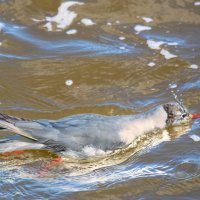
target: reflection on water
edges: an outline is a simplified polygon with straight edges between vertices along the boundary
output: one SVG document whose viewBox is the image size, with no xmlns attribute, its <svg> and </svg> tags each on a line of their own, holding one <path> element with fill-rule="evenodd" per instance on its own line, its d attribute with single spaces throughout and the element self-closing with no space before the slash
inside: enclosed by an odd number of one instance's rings
<svg viewBox="0 0 200 200">
<path fill-rule="evenodd" d="M 93 113 L 108 115 L 119 115 L 140 113 L 168 101 L 178 100 L 183 102 L 191 112 L 199 112 L 200 93 L 199 89 L 200 49 L 200 31 L 199 27 L 200 19 L 198 1 L 189 0 L 185 1 L 176 0 L 172 2 L 151 0 L 147 1 L 113 1 L 109 0 L 81 1 L 18 0 L 12 1 L 6 0 L 0 2 L 0 111 L 8 114 L 35 119 L 47 118 L 56 119 L 74 114 Z M 126 148 L 117 150 L 104 157 L 92 157 L 88 159 L 78 159 L 64 156 L 64 162 L 41 176 L 41 169 L 58 156 L 48 151 L 31 150 L 22 155 L 7 158 L 0 156 L 0 174 L 2 178 L 0 185 L 0 195 L 6 199 L 53 199 L 57 198 L 84 199 L 106 199 L 110 198 L 129 199 L 199 199 L 199 139 L 199 119 L 187 126 L 171 127 L 165 130 L 154 132 L 148 137 L 139 138 Z M 9 137 L 20 140 L 8 132 L 0 131 L 0 140 Z M 72 80 L 74 84 L 66 85 L 66 80 Z"/>
<path fill-rule="evenodd" d="M 79 175 L 78 184 L 82 184 L 82 191 L 89 187 L 92 189 L 93 187 L 97 187 L 96 183 L 106 184 L 115 183 L 123 180 L 127 180 L 140 177 L 160 175 L 166 175 L 169 173 L 165 169 L 168 164 L 164 162 L 163 163 L 143 164 L 146 162 L 148 163 L 148 159 L 142 159 L 149 153 L 160 144 L 173 140 L 190 130 L 190 126 L 173 127 L 172 130 L 155 131 L 150 134 L 145 135 L 137 139 L 130 145 L 121 149 L 117 149 L 105 155 L 89 157 L 82 157 L 69 152 L 63 155 L 65 161 L 56 168 L 49 169 L 42 177 L 57 178 L 62 177 L 62 180 L 65 176 L 68 182 L 74 182 Z M 3 152 L 0 156 L 3 162 L 1 163 L 2 171 L 11 171 L 16 174 L 15 170 L 17 169 L 17 176 L 22 177 L 41 177 L 41 173 L 44 169 L 44 162 L 51 162 L 51 159 L 57 157 L 54 154 L 45 150 L 35 150 L 29 151 L 29 150 L 22 154 L 12 155 L 9 156 Z M 112 168 L 105 175 L 102 169 L 106 167 L 107 169 Z M 40 162 L 42 157 L 43 164 L 38 166 L 34 163 Z M 73 190 L 81 190 L 77 188 L 69 185 Z M 84 185 L 87 181 L 87 186 L 85 189 Z M 88 174 L 89 172 L 90 179 L 88 179 Z M 98 169 L 98 171 L 93 171 Z"/>
</svg>

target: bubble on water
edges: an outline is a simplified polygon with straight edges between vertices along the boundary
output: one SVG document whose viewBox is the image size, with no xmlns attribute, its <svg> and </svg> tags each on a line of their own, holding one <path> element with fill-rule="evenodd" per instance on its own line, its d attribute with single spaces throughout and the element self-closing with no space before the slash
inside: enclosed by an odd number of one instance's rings
<svg viewBox="0 0 200 200">
<path fill-rule="evenodd" d="M 125 50 L 126 48 L 122 46 L 118 48 L 122 49 L 120 50 Z"/>
<path fill-rule="evenodd" d="M 198 69 L 198 65 L 194 64 L 192 64 L 188 67 L 190 68 L 193 69 Z"/>
<path fill-rule="evenodd" d="M 65 34 L 72 35 L 77 33 L 77 30 L 75 29 L 71 29 L 65 32 L 67 33 Z"/>
<path fill-rule="evenodd" d="M 71 79 L 67 80 L 66 79 L 65 84 L 68 86 L 72 86 L 73 84 L 73 80 L 69 80 Z"/>
<path fill-rule="evenodd" d="M 86 26 L 91 26 L 97 24 L 90 19 L 88 18 L 83 18 L 82 20 L 81 18 L 81 23 L 85 25 Z"/>
<path fill-rule="evenodd" d="M 200 141 L 200 137 L 197 135 L 194 134 L 189 136 L 193 141 L 198 142 Z"/>
<path fill-rule="evenodd" d="M 150 67 L 152 67 L 156 65 L 156 63 L 154 62 L 149 62 L 148 65 Z"/>
<path fill-rule="evenodd" d="M 107 22 L 107 25 L 110 26 L 113 24 L 111 22 Z"/>
<path fill-rule="evenodd" d="M 120 35 L 119 40 L 125 40 L 126 38 L 122 36 L 121 37 Z"/>
<path fill-rule="evenodd" d="M 120 24 L 120 21 L 118 20 L 115 22 L 118 24 Z"/>
</svg>

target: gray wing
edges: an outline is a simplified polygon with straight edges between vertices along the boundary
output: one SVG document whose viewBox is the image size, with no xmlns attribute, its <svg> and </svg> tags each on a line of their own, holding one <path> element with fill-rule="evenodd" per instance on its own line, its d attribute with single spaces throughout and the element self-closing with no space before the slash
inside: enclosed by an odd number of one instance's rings
<svg viewBox="0 0 200 200">
<path fill-rule="evenodd" d="M 29 122 L 19 121 L 14 124 L 24 131 L 30 134 L 34 137 L 39 139 L 43 143 L 50 141 L 52 141 L 53 145 L 58 144 L 71 150 L 80 151 L 86 146 L 92 146 L 99 149 L 106 150 L 110 150 L 114 149 L 123 145 L 118 136 L 118 132 L 120 131 L 121 118 L 117 117 L 112 117 L 90 114 L 84 115 L 77 115 L 65 118 L 55 121 L 41 120 Z"/>
</svg>

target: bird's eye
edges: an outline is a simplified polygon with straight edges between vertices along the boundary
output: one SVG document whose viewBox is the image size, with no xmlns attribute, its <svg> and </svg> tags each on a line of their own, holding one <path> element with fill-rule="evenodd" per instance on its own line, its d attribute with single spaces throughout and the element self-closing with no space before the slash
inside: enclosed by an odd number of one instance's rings
<svg viewBox="0 0 200 200">
<path fill-rule="evenodd" d="M 182 113 L 182 118 L 184 118 L 188 115 L 185 113 L 183 115 Z"/>
</svg>

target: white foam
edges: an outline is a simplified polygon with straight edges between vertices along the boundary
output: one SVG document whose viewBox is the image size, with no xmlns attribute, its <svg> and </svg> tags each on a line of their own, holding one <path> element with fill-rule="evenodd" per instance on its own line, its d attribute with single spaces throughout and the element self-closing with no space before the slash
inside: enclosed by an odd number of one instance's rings
<svg viewBox="0 0 200 200">
<path fill-rule="evenodd" d="M 0 22 L 0 33 L 2 31 L 5 26 L 4 24 Z"/>
<path fill-rule="evenodd" d="M 72 86 L 73 84 L 73 80 L 66 80 L 65 83 L 67 86 Z"/>
<path fill-rule="evenodd" d="M 31 17 L 32 21 L 37 22 L 42 22 L 46 20 L 41 19 L 43 20 L 35 19 L 37 18 L 32 18 Z"/>
<path fill-rule="evenodd" d="M 122 49 L 120 50 L 125 50 L 126 48 L 122 46 L 118 48 Z"/>
<path fill-rule="evenodd" d="M 191 135 L 189 136 L 193 141 L 198 142 L 200 141 L 200 137 L 197 135 Z"/>
<path fill-rule="evenodd" d="M 83 18 L 82 20 L 81 18 L 81 23 L 85 25 L 86 26 L 91 26 L 97 24 L 90 19 L 88 18 Z"/>
<path fill-rule="evenodd" d="M 150 67 L 152 67 L 156 65 L 156 63 L 154 62 L 149 62 L 148 65 Z"/>
<path fill-rule="evenodd" d="M 107 22 L 107 25 L 110 26 L 113 24 L 111 22 Z"/>
<path fill-rule="evenodd" d="M 99 156 L 107 154 L 111 152 L 112 151 L 108 151 L 106 152 L 101 149 L 96 148 L 92 146 L 86 146 L 81 150 L 88 156 Z"/>
<path fill-rule="evenodd" d="M 177 88 L 177 84 L 173 83 L 171 83 L 170 85 L 169 83 L 169 88 L 172 89 Z"/>
<path fill-rule="evenodd" d="M 196 1 L 198 2 L 194 2 L 195 7 L 196 6 L 200 6 L 200 1 Z"/>
<path fill-rule="evenodd" d="M 138 34 L 143 31 L 147 31 L 152 29 L 152 27 L 148 26 L 140 25 L 136 25 L 134 28 L 134 29 L 137 33 Z"/>
<path fill-rule="evenodd" d="M 160 46 L 166 43 L 162 41 L 161 41 L 147 40 L 147 44 L 149 48 L 153 49 L 157 49 L 157 50 L 162 48 Z"/>
<path fill-rule="evenodd" d="M 159 41 L 151 40 L 147 40 L 147 44 L 149 48 L 153 49 L 157 49 L 157 50 L 162 48 L 160 46 L 164 44 L 166 44 L 170 46 L 175 46 L 179 44 L 175 42 L 169 42 Z"/>
<path fill-rule="evenodd" d="M 125 40 L 126 38 L 122 36 L 121 37 L 120 35 L 119 40 Z"/>
<path fill-rule="evenodd" d="M 199 68 L 198 65 L 194 64 L 191 64 L 189 68 L 194 69 L 198 69 Z"/>
<path fill-rule="evenodd" d="M 153 19 L 149 17 L 142 17 L 143 20 L 147 23 L 149 23 L 153 21 Z"/>
<path fill-rule="evenodd" d="M 167 43 L 166 41 L 166 45 L 167 44 L 170 46 L 175 46 L 179 44 L 176 42 L 169 42 Z"/>
<path fill-rule="evenodd" d="M 52 24 L 53 23 L 49 22 L 45 24 L 44 27 L 47 28 L 48 31 L 52 31 Z"/>
<path fill-rule="evenodd" d="M 71 6 L 76 5 L 82 5 L 85 3 L 73 1 L 70 1 L 62 3 L 58 9 L 58 14 L 52 17 L 46 17 L 46 19 L 47 23 L 43 26 L 46 27 L 48 31 L 52 31 L 53 25 L 52 27 L 53 22 L 56 26 L 56 29 L 57 31 L 62 30 L 70 26 L 75 18 L 77 17 L 77 13 L 76 13 L 73 11 L 68 10 Z"/>
<path fill-rule="evenodd" d="M 115 22 L 118 24 L 120 24 L 120 21 L 118 20 Z"/>
<path fill-rule="evenodd" d="M 66 34 L 70 35 L 78 33 L 77 32 L 77 30 L 75 29 L 71 29 L 67 31 L 66 30 Z"/>
<path fill-rule="evenodd" d="M 160 52 L 160 54 L 164 56 L 166 60 L 167 59 L 171 59 L 177 57 L 177 55 L 173 54 L 172 54 L 168 51 L 164 49 L 163 48 Z"/>
</svg>

